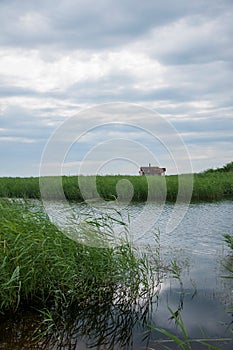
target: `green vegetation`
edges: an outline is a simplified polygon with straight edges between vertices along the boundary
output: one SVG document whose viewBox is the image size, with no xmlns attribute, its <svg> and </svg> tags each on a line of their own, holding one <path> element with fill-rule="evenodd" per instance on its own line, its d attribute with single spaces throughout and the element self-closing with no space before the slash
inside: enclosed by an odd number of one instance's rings
<svg viewBox="0 0 233 350">
<path fill-rule="evenodd" d="M 192 198 L 194 200 L 218 200 L 226 198 L 232 198 L 233 194 L 233 174 L 229 172 L 230 173 L 219 173 L 197 174 L 194 175 L 194 184 Z"/>
<path fill-rule="evenodd" d="M 221 350 L 223 349 L 221 345 L 222 344 L 232 341 L 232 338 L 220 338 L 216 339 L 206 338 L 202 333 L 200 338 L 196 339 L 190 338 L 187 333 L 184 323 L 180 314 L 175 314 L 169 306 L 168 309 L 171 315 L 171 319 L 174 320 L 177 327 L 181 331 L 181 336 L 178 336 L 164 329 L 152 326 L 152 328 L 156 330 L 160 333 L 167 337 L 165 338 L 167 339 L 159 340 L 156 342 L 161 345 L 166 349 L 174 349 L 174 345 L 171 348 L 166 345 L 170 343 L 178 345 L 178 349 L 187 350 L 197 349 L 197 343 L 198 345 L 198 349 L 208 349 Z"/>
<path fill-rule="evenodd" d="M 39 179 L 40 178 L 26 178 L 14 177 L 16 178 L 10 177 L 3 177 L 1 178 L 0 179 L 0 197 L 17 198 L 40 198 Z"/>
<path fill-rule="evenodd" d="M 110 346 L 115 342 L 126 343 L 130 341 L 132 329 L 140 319 L 145 322 L 152 298 L 159 293 L 160 276 L 164 274 L 164 270 L 161 265 L 159 251 L 145 250 L 141 251 L 131 245 L 128 239 L 127 227 L 120 219 L 117 221 L 125 235 L 117 246 L 103 248 L 90 246 L 73 241 L 65 235 L 51 222 L 37 202 L 36 207 L 25 200 L 0 199 L 0 314 L 2 320 L 8 319 L 9 315 L 20 313 L 24 314 L 27 309 L 38 310 L 40 316 L 34 336 L 37 349 L 53 348 L 53 341 L 56 345 L 58 341 L 65 342 L 70 324 L 76 324 L 74 331 L 75 339 L 89 334 L 92 342 L 96 341 L 99 347 L 99 341 L 109 342 Z M 106 241 L 113 232 L 111 218 L 96 221 L 92 217 L 85 221 L 87 225 L 80 225 L 80 235 L 87 235 L 96 233 L 97 238 Z"/>
<path fill-rule="evenodd" d="M 0 201 L 0 219 L 1 223 L 0 232 L 0 313 L 4 314 L 9 311 L 14 312 L 24 305 L 37 305 L 41 308 L 53 305 L 56 310 L 76 304 L 84 306 L 101 302 L 112 299 L 116 292 L 122 293 L 132 301 L 140 295 L 142 287 L 148 293 L 154 285 L 152 271 L 145 255 L 141 255 L 137 250 L 130 245 L 126 238 L 120 245 L 113 248 L 97 248 L 78 243 L 70 239 L 51 223 L 46 215 L 39 207 L 35 207 L 23 201 L 14 201 L 5 199 Z M 82 226 L 81 230 L 95 230 L 100 234 L 99 227 L 95 227 L 92 220 L 90 225 Z M 111 225 L 105 226 L 102 239 L 111 234 Z"/>
<path fill-rule="evenodd" d="M 148 196 L 148 178 L 145 176 L 127 176 L 119 175 L 117 176 L 63 176 L 62 181 L 64 193 L 68 200 L 83 201 L 83 199 L 95 199 L 99 196 L 106 200 L 115 200 L 118 196 L 119 200 L 146 201 Z M 191 175 L 180 175 L 182 176 L 173 175 L 164 177 L 154 176 L 149 178 L 149 200 L 158 200 L 176 201 L 179 186 L 178 185 L 180 178 L 183 184 L 188 186 L 193 175 L 193 182 L 192 201 L 218 200 L 233 197 L 233 177 L 232 172 L 210 172 L 203 173 Z M 39 178 L 6 178 L 0 178 L 0 197 L 17 198 L 40 198 Z M 56 186 L 52 183 L 56 184 L 56 178 L 49 178 L 48 184 L 47 197 L 51 199 L 59 199 L 59 195 L 56 195 Z M 183 191 L 180 198 L 185 201 L 187 198 L 186 193 Z"/>
<path fill-rule="evenodd" d="M 225 241 L 228 245 L 231 250 L 233 251 L 233 236 L 228 234 L 226 234 L 224 235 Z"/>
<path fill-rule="evenodd" d="M 233 279 L 233 235 L 227 234 L 225 234 L 224 237 L 225 241 L 230 249 L 232 255 L 228 256 L 228 259 L 226 259 L 224 266 L 226 270 L 228 273 L 228 275 L 223 277 L 230 279 Z M 233 310 L 233 304 L 231 309 Z"/>
<path fill-rule="evenodd" d="M 233 162 L 229 162 L 231 163 L 228 163 L 222 167 L 221 168 L 213 169 L 207 169 L 207 170 L 203 172 L 203 174 L 216 173 L 222 173 L 229 172 L 233 172 Z"/>
</svg>

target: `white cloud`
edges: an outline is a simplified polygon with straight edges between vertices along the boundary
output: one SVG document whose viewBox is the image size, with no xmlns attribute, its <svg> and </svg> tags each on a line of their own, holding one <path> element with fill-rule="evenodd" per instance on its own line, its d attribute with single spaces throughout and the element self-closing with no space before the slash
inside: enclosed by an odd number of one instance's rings
<svg viewBox="0 0 233 350">
<path fill-rule="evenodd" d="M 75 51 L 68 55 L 60 56 L 52 61 L 46 61 L 40 56 L 40 52 L 33 50 L 27 50 L 12 49 L 0 51 L 0 75 L 5 82 L 14 86 L 33 89 L 39 92 L 64 91 L 76 83 L 81 83 L 87 81 L 94 82 L 109 76 L 113 76 L 112 83 L 114 87 L 114 75 L 118 74 L 132 76 L 134 80 L 134 84 L 132 88 L 149 90 L 155 88 L 164 84 L 163 77 L 164 67 L 156 61 L 140 53 L 123 49 L 119 51 L 110 51 L 98 53 L 91 53 Z"/>
</svg>

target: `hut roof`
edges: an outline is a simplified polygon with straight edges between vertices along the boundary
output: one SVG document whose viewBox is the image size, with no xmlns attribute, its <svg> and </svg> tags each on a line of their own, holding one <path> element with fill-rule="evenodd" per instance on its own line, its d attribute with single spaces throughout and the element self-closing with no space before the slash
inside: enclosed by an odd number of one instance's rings
<svg viewBox="0 0 233 350">
<path fill-rule="evenodd" d="M 155 166 L 157 167 L 150 166 L 143 167 L 145 166 L 143 166 L 139 169 L 146 175 L 160 175 L 164 173 L 165 173 L 166 169 L 167 168 L 162 168 Z"/>
</svg>

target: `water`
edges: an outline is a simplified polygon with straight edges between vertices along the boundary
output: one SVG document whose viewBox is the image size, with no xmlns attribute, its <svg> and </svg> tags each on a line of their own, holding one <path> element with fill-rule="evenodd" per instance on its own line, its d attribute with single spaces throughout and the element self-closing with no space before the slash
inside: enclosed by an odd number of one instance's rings
<svg viewBox="0 0 233 350">
<path fill-rule="evenodd" d="M 176 348 L 161 334 L 153 330 L 149 325 L 163 328 L 180 336 L 181 332 L 170 312 L 169 308 L 181 316 L 190 339 L 212 339 L 212 344 L 226 350 L 233 348 L 232 334 L 228 329 L 232 328 L 233 280 L 221 277 L 227 273 L 222 265 L 232 258 L 229 250 L 223 240 L 223 234 L 232 234 L 233 222 L 233 205 L 231 201 L 221 201 L 223 202 L 191 204 L 182 221 L 172 232 L 168 232 L 166 224 L 174 212 L 174 204 L 161 205 L 150 203 L 145 212 L 143 204 L 132 204 L 121 209 L 122 218 L 127 221 L 129 213 L 131 227 L 138 227 L 131 236 L 133 243 L 143 249 L 147 244 L 154 245 L 154 237 L 158 237 L 159 231 L 161 257 L 165 265 L 174 261 L 180 269 L 179 274 L 172 277 L 162 279 L 156 296 L 151 300 L 142 301 L 140 305 L 109 305 L 91 306 L 89 310 L 73 310 L 72 321 L 68 328 L 60 335 L 61 339 L 51 338 L 37 346 L 30 341 L 30 335 L 36 324 L 36 315 L 29 312 L 23 313 L 20 317 L 1 324 L 0 349 L 81 349 L 117 349 L 121 347 L 125 349 L 162 349 L 164 345 L 174 349 Z M 82 221 L 88 208 L 73 202 L 72 207 Z M 51 209 L 55 213 L 59 213 L 60 222 L 64 221 L 64 213 L 60 203 L 51 203 Z M 205 349 L 193 340 L 192 349 Z M 144 233 L 143 228 L 150 221 L 148 232 Z M 179 210 L 186 210 L 181 204 Z M 142 222 L 137 221 L 138 216 L 142 218 Z"/>
</svg>

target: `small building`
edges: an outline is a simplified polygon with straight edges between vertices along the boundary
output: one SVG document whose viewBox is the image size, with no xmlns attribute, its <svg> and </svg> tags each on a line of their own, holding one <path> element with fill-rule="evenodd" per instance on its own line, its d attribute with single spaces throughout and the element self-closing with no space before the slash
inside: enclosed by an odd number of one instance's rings
<svg viewBox="0 0 233 350">
<path fill-rule="evenodd" d="M 149 166 L 144 166 L 140 167 L 139 174 L 142 175 L 159 175 L 157 176 L 165 175 L 166 169 L 167 168 L 161 168 L 157 166 L 151 166 L 149 163 Z"/>
</svg>

